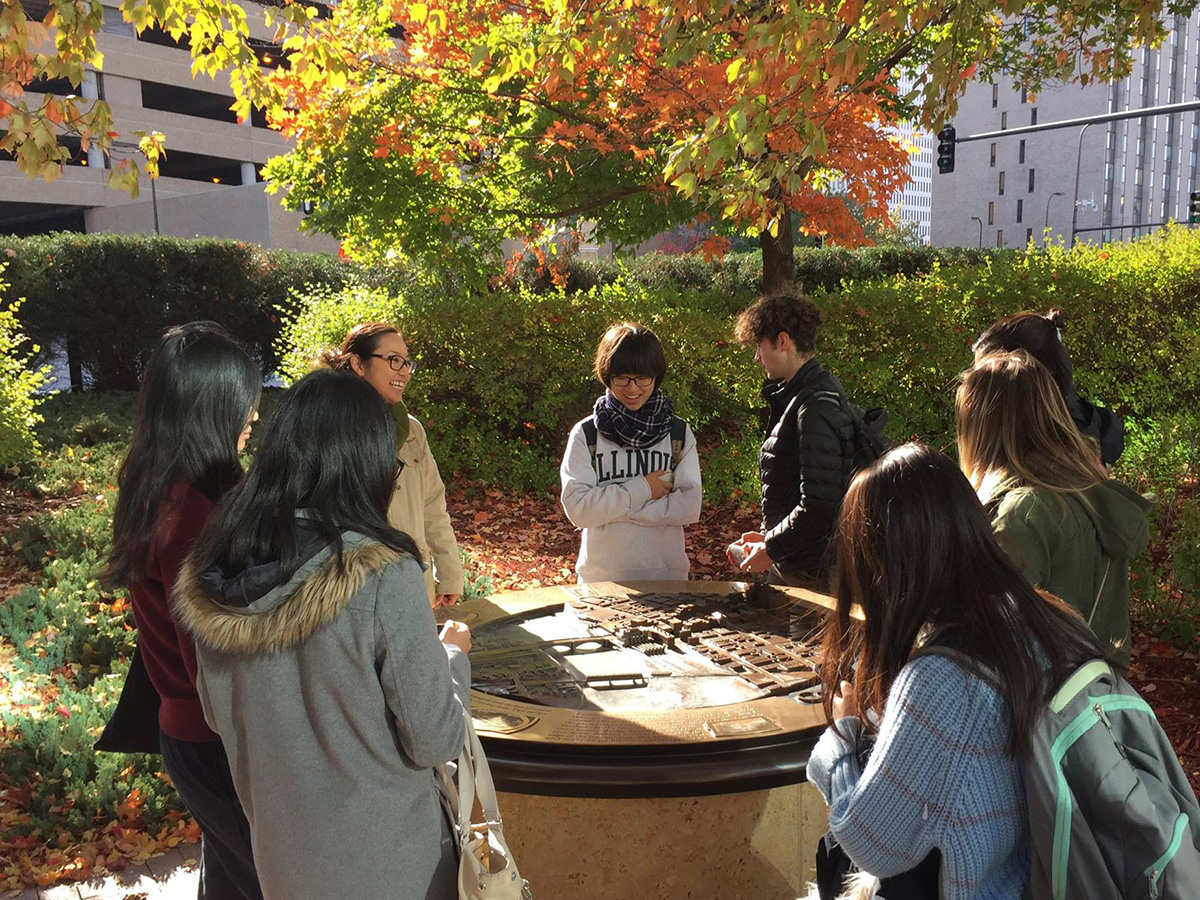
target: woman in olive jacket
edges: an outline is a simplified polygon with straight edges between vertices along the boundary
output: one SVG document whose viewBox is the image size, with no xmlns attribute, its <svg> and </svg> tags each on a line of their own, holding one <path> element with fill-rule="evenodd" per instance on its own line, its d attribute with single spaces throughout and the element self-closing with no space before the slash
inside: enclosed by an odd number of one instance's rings
<svg viewBox="0 0 1200 900">
<path fill-rule="evenodd" d="M 1096 441 L 1079 432 L 1049 371 L 1024 350 L 983 356 L 964 376 L 957 395 L 957 436 L 960 464 L 990 512 L 996 539 L 1032 583 L 1062 598 L 1079 611 L 1100 639 L 1117 647 L 1120 660 L 1129 661 L 1129 561 L 1146 549 L 1148 538 L 1147 513 L 1153 502 L 1110 478 L 1097 452 Z"/>
</svg>

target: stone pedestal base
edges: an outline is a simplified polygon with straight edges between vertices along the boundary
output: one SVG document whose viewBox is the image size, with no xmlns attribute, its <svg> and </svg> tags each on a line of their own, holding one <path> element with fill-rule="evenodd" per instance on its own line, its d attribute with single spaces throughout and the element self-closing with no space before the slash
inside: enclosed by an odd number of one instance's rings
<svg viewBox="0 0 1200 900">
<path fill-rule="evenodd" d="M 523 877 L 528 878 L 535 900 L 797 900 L 812 879 L 815 845 L 827 827 L 827 808 L 817 790 L 806 783 L 747 793 L 694 797 L 647 799 L 592 799 L 501 793 L 499 799 L 506 835 Z"/>
</svg>

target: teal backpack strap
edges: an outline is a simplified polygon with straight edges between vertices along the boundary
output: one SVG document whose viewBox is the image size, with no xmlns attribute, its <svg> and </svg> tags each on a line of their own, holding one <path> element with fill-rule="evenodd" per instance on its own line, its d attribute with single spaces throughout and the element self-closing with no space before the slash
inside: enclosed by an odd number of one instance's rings
<svg viewBox="0 0 1200 900">
<path fill-rule="evenodd" d="M 582 422 L 582 428 L 586 444 L 588 448 L 592 465 L 594 469 L 597 450 L 598 438 L 598 432 L 594 418 L 590 417 Z"/>
<path fill-rule="evenodd" d="M 677 416 L 672 416 L 670 423 L 671 453 L 671 471 L 674 472 L 682 459 L 686 437 L 687 426 L 685 421 Z"/>
</svg>

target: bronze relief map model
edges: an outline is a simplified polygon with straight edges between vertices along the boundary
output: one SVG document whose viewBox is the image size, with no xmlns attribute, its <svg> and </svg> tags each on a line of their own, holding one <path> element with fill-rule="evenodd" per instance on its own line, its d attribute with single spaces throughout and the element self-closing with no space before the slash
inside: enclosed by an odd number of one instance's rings
<svg viewBox="0 0 1200 900">
<path fill-rule="evenodd" d="M 452 614 L 472 625 L 472 709 L 478 730 L 487 737 L 539 743 L 636 746 L 705 743 L 814 731 L 825 724 L 820 708 L 816 653 L 821 623 L 830 599 L 806 591 L 738 583 L 674 582 L 625 585 L 606 583 L 525 591 L 461 605 Z"/>
</svg>

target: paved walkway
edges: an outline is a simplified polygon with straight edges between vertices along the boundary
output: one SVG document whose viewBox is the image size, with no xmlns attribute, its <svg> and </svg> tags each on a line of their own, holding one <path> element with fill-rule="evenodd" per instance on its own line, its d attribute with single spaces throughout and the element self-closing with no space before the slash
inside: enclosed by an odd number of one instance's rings
<svg viewBox="0 0 1200 900">
<path fill-rule="evenodd" d="M 61 884 L 47 888 L 28 888 L 18 894 L 0 894 L 0 897 L 14 897 L 18 900 L 195 900 L 197 893 L 198 871 L 196 856 L 199 851 L 199 844 L 189 844 L 172 850 L 141 865 L 131 866 L 124 871 L 104 878 L 79 883 Z"/>
</svg>

